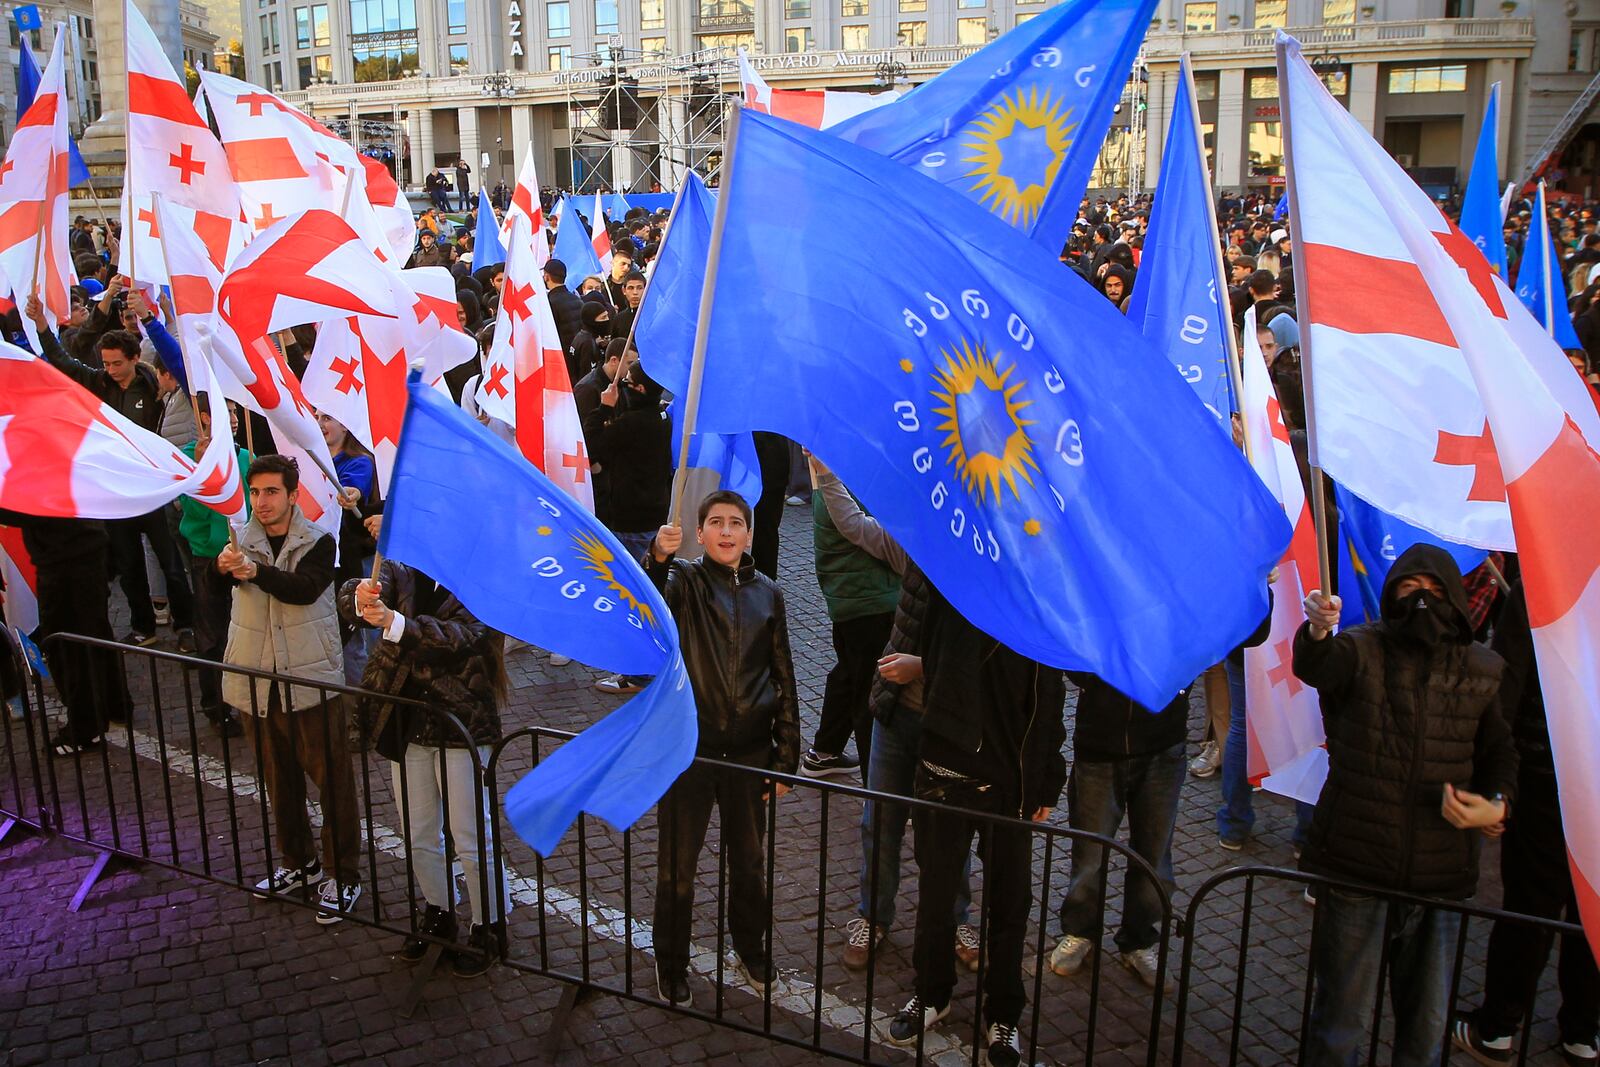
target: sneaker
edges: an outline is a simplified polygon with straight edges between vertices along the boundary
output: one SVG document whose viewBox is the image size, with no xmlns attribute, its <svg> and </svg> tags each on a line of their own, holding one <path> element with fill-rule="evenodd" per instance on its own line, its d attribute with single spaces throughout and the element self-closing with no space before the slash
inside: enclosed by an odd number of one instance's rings
<svg viewBox="0 0 1600 1067">
<path fill-rule="evenodd" d="M 846 775 L 859 770 L 860 760 L 845 754 L 832 755 L 818 752 L 813 749 L 807 751 L 802 759 L 799 770 L 802 776 L 813 778 L 820 778 L 832 775 Z"/>
<path fill-rule="evenodd" d="M 641 691 L 642 687 L 630 681 L 621 675 L 612 675 L 595 682 L 592 688 L 603 693 L 618 695 L 634 694 Z"/>
<path fill-rule="evenodd" d="M 1080 970 L 1088 955 L 1095 945 L 1089 938 L 1068 934 L 1062 937 L 1050 954 L 1049 965 L 1053 973 L 1065 977 L 1074 975 Z"/>
<path fill-rule="evenodd" d="M 1514 1055 L 1512 1038 L 1508 1036 L 1487 1040 L 1479 1033 L 1475 1022 L 1467 1017 L 1456 1018 L 1452 1028 L 1451 1037 L 1453 1045 L 1481 1064 L 1493 1067 L 1511 1063 Z"/>
<path fill-rule="evenodd" d="M 680 974 L 670 977 L 663 976 L 659 962 L 657 963 L 656 974 L 660 999 L 670 1005 L 686 1008 L 692 1006 L 692 993 L 685 974 Z"/>
<path fill-rule="evenodd" d="M 182 654 L 192 655 L 197 652 L 197 643 L 195 634 L 192 628 L 185 627 L 178 630 L 176 647 L 178 652 Z"/>
<path fill-rule="evenodd" d="M 124 644 L 141 647 L 148 647 L 157 643 L 158 639 L 156 636 L 136 630 L 131 630 L 121 639 Z"/>
<path fill-rule="evenodd" d="M 1193 777 L 1203 779 L 1215 776 L 1219 771 L 1222 760 L 1222 747 L 1214 740 L 1204 742 L 1198 755 L 1189 764 L 1190 773 Z"/>
<path fill-rule="evenodd" d="M 1153 945 L 1146 948 L 1122 952 L 1119 960 L 1125 968 L 1133 974 L 1148 988 L 1154 990 L 1157 986 L 1157 975 L 1159 959 L 1159 947 Z M 1173 989 L 1172 978 L 1168 975 L 1163 985 L 1164 992 L 1171 993 Z"/>
<path fill-rule="evenodd" d="M 860 971 L 866 968 L 873 956 L 872 950 L 881 943 L 888 929 L 884 926 L 871 924 L 865 917 L 858 917 L 851 920 L 846 927 L 847 939 L 842 961 L 847 969 Z"/>
<path fill-rule="evenodd" d="M 1218 844 L 1222 849 L 1234 852 L 1242 851 L 1244 844 L 1244 838 L 1231 838 L 1225 835 L 1219 835 Z"/>
<path fill-rule="evenodd" d="M 968 971 L 977 972 L 979 965 L 980 943 L 977 929 L 971 923 L 960 923 L 957 928 L 955 938 L 955 952 L 959 961 Z"/>
<path fill-rule="evenodd" d="M 937 1007 L 924 1004 L 918 995 L 914 995 L 896 1014 L 889 1026 L 889 1040 L 897 1047 L 915 1046 L 924 1030 L 930 1030 L 949 1015 L 951 1008 L 949 1004 Z"/>
<path fill-rule="evenodd" d="M 1564 1041 L 1560 1047 L 1561 1054 L 1564 1061 L 1570 1067 L 1591 1067 L 1600 1061 L 1600 1051 L 1593 1040 L 1572 1042 Z"/>
<path fill-rule="evenodd" d="M 465 946 L 454 950 L 451 959 L 451 971 L 457 978 L 476 978 L 486 973 L 493 965 L 498 954 L 496 942 L 490 927 L 485 924 L 473 924 L 470 929 Z"/>
<path fill-rule="evenodd" d="M 331 925 L 342 921 L 347 916 L 353 913 L 356 905 L 362 894 L 362 889 L 359 883 L 341 884 L 335 879 L 330 878 L 323 883 L 320 894 L 319 907 L 315 917 L 317 923 L 321 925 Z"/>
<path fill-rule="evenodd" d="M 770 959 L 752 966 L 736 955 L 734 968 L 735 976 L 748 985 L 757 996 L 765 996 L 768 990 L 773 984 L 776 978 L 776 968 Z"/>
<path fill-rule="evenodd" d="M 809 501 L 797 494 L 790 495 L 785 498 L 785 503 L 789 506 L 800 507 L 805 506 Z"/>
<path fill-rule="evenodd" d="M 166 626 L 170 624 L 171 620 L 171 616 L 168 602 L 164 601 L 153 601 L 152 605 L 155 623 L 158 626 Z"/>
<path fill-rule="evenodd" d="M 1312 886 L 1308 885 L 1303 892 L 1303 899 L 1306 904 L 1311 906 L 1315 906 L 1317 902 L 1314 890 Z"/>
<path fill-rule="evenodd" d="M 985 1037 L 986 1048 L 985 1063 L 990 1067 L 1016 1067 L 1020 1062 L 1020 1048 L 1016 1026 L 1012 1024 L 991 1023 L 987 1029 Z"/>
<path fill-rule="evenodd" d="M 559 653 L 551 652 L 549 656 L 549 662 L 552 667 L 560 667 L 568 665 L 572 662 L 571 657 Z"/>
<path fill-rule="evenodd" d="M 426 935 L 439 940 L 453 941 L 457 930 L 457 919 L 454 913 L 436 905 L 427 905 L 421 920 L 417 925 L 417 935 Z M 420 936 L 414 935 L 406 939 L 398 955 L 405 962 L 414 963 L 423 959 L 431 943 Z"/>
<path fill-rule="evenodd" d="M 273 895 L 281 895 L 301 890 L 319 882 L 323 876 L 319 861 L 314 860 L 303 868 L 279 867 L 267 878 L 257 883 L 252 894 L 261 899 L 266 899 Z"/>
</svg>

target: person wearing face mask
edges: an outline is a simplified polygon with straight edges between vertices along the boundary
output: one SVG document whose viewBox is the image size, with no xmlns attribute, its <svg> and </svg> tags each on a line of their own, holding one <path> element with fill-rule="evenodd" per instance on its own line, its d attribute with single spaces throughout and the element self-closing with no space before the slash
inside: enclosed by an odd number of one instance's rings
<svg viewBox="0 0 1600 1067">
<path fill-rule="evenodd" d="M 582 329 L 577 333 L 567 354 L 569 381 L 576 382 L 582 379 L 597 365 L 602 362 L 602 353 L 611 333 L 611 309 L 603 303 L 595 301 L 583 302 L 581 310 Z"/>
<path fill-rule="evenodd" d="M 1336 633 L 1341 600 L 1315 589 L 1305 598 L 1307 621 L 1295 635 L 1293 673 L 1319 691 L 1330 767 L 1300 863 L 1304 872 L 1452 901 L 1469 899 L 1477 887 L 1480 832 L 1497 836 L 1506 820 L 1517 783 L 1518 755 L 1498 703 L 1505 660 L 1473 639 L 1461 574 L 1451 557 L 1437 546 L 1417 544 L 1399 557 L 1384 583 L 1380 620 Z M 1355 1064 L 1366 1048 L 1383 960 L 1388 960 L 1395 1025 L 1393 1064 L 1414 1067 L 1438 1062 L 1446 1028 L 1450 981 L 1460 925 L 1459 913 L 1319 887 L 1311 963 L 1316 982 L 1305 1062 L 1312 1067 Z"/>
</svg>

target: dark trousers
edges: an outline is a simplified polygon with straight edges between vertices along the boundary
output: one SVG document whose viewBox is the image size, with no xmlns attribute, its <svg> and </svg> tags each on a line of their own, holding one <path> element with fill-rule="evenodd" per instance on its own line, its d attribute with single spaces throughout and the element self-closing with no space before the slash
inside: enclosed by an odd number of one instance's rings
<svg viewBox="0 0 1600 1067">
<path fill-rule="evenodd" d="M 765 805 L 761 797 L 765 787 L 761 774 L 692 765 L 673 785 L 659 803 L 658 872 L 654 918 L 654 947 L 662 976 L 684 976 L 689 962 L 690 933 L 697 867 L 714 803 L 720 812 L 720 836 L 726 862 L 729 927 L 735 949 L 746 965 L 758 974 L 766 961 L 767 893 L 764 868 Z"/>
<path fill-rule="evenodd" d="M 776 580 L 778 563 L 781 521 L 788 487 L 790 464 L 788 439 L 774 433 L 759 431 L 754 434 L 761 474 L 762 492 L 753 510 L 754 531 L 751 552 L 755 565 L 760 572 Z"/>
<path fill-rule="evenodd" d="M 1580 922 L 1567 856 L 1554 774 L 1534 766 L 1521 770 L 1513 815 L 1501 842 L 1501 869 L 1505 910 L 1543 918 Z M 1493 1038 L 1515 1035 L 1532 1001 L 1553 945 L 1553 936 L 1510 923 L 1495 923 L 1489 939 L 1484 1000 L 1477 1017 L 1483 1036 Z M 1600 977 L 1593 953 L 1582 936 L 1562 936 L 1558 968 L 1558 983 L 1562 1000 L 1557 1018 L 1563 1041 L 1593 1043 L 1600 1020 Z"/>
<path fill-rule="evenodd" d="M 114 639 L 108 619 L 108 595 L 105 553 L 100 551 L 62 566 L 41 565 L 36 572 L 40 622 L 35 638 L 43 652 L 49 671 L 67 712 L 67 734 L 80 744 L 100 736 L 108 719 L 126 720 L 130 702 L 116 653 L 67 641 L 49 641 L 50 634 L 71 633 L 108 640 Z"/>
<path fill-rule="evenodd" d="M 324 865 L 342 885 L 359 882 L 360 842 L 357 795 L 348 748 L 348 725 L 342 701 L 337 695 L 324 704 L 291 712 L 277 710 L 278 700 L 270 700 L 267 715 L 242 713 L 247 738 L 258 754 L 273 811 L 276 840 L 272 851 L 281 866 L 304 867 L 316 858 L 315 843 L 307 808 L 306 777 L 316 785 L 323 810 L 322 844 Z"/>
<path fill-rule="evenodd" d="M 221 663 L 231 616 L 232 592 L 231 583 L 216 571 L 215 558 L 193 558 L 190 565 L 194 594 L 194 626 L 198 657 Z M 207 709 L 220 709 L 224 703 L 221 693 L 221 672 L 217 669 L 203 669 L 198 672 L 201 707 Z"/>
<path fill-rule="evenodd" d="M 174 625 L 180 629 L 193 626 L 193 607 L 186 568 L 171 535 L 163 508 L 145 515 L 107 522 L 111 552 L 122 589 L 130 607 L 133 630 L 146 634 L 153 634 L 156 626 L 140 537 L 148 537 L 153 552 L 166 578 L 169 604 Z"/>
<path fill-rule="evenodd" d="M 467 183 L 461 183 L 457 191 L 458 210 L 465 212 L 470 209 L 471 203 L 470 189 Z"/>
<path fill-rule="evenodd" d="M 986 945 L 983 1017 L 989 1023 L 1018 1023 L 1025 1001 L 1021 963 L 1032 894 L 1030 836 L 1026 830 L 997 827 L 968 813 L 990 812 L 996 803 L 993 789 L 980 793 L 970 785 L 951 785 L 918 767 L 916 796 L 954 806 L 958 810 L 917 808 L 912 812 L 919 893 L 913 956 L 916 992 L 928 1005 L 947 1006 L 956 985 L 955 953 L 956 901 L 966 876 L 967 858 L 976 833 L 983 867 L 983 899 Z"/>
<path fill-rule="evenodd" d="M 842 753 L 852 731 L 856 739 L 857 752 L 863 768 L 868 767 L 871 731 L 870 692 L 878 661 L 892 633 L 893 613 L 882 613 L 833 622 L 832 640 L 837 662 L 827 675 L 819 726 L 812 747 L 816 752 L 834 755 Z"/>
</svg>

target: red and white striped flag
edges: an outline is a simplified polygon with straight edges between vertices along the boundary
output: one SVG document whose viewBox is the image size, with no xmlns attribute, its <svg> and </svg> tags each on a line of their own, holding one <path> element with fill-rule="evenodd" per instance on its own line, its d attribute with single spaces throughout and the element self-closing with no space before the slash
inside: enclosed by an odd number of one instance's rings
<svg viewBox="0 0 1600 1067">
<path fill-rule="evenodd" d="M 1294 154 L 1306 143 L 1342 154 L 1347 175 L 1376 198 L 1398 249 L 1412 262 L 1428 303 L 1459 345 L 1468 380 L 1485 413 L 1484 436 L 1494 440 L 1493 466 L 1478 475 L 1501 487 L 1518 550 L 1548 724 L 1575 893 L 1591 947 L 1600 955 L 1600 655 L 1600 421 L 1583 385 L 1555 343 L 1543 330 L 1528 336 L 1484 298 L 1478 265 L 1462 263 L 1440 239 L 1436 209 L 1361 126 L 1328 93 L 1290 39 L 1280 37 L 1280 79 L 1292 124 L 1286 150 Z M 1296 175 L 1322 163 L 1320 157 L 1297 159 Z M 1309 129 L 1317 139 L 1301 140 Z"/>
<path fill-rule="evenodd" d="M 790 90 L 772 89 L 751 64 L 742 46 L 737 52 L 744 106 L 752 110 L 773 115 L 815 129 L 826 129 L 855 116 L 897 101 L 901 94 L 894 89 L 874 94 L 821 90 Z"/>
<path fill-rule="evenodd" d="M 21 530 L 13 527 L 0 526 L 0 578 L 4 583 L 4 623 L 12 630 L 25 636 L 33 633 L 39 627 L 39 614 L 37 576 L 34 564 L 23 542 Z"/>
<path fill-rule="evenodd" d="M 595 196 L 595 203 L 591 221 L 591 229 L 590 242 L 602 267 L 602 274 L 609 274 L 612 264 L 612 247 L 601 195 L 597 192 Z"/>
<path fill-rule="evenodd" d="M 561 344 L 538 267 L 534 266 L 526 219 L 514 220 L 501 300 L 492 346 L 484 358 L 484 371 L 476 398 L 481 411 L 514 427 L 517 445 L 524 456 L 571 496 L 593 511 L 593 493 L 589 462 Z"/>
<path fill-rule="evenodd" d="M 518 175 L 510 206 L 506 212 L 501 229 L 501 240 L 503 245 L 509 246 L 513 219 L 519 216 L 526 219 L 533 244 L 535 266 L 541 268 L 550 257 L 550 253 L 535 162 L 533 148 L 530 144 Z"/>
</svg>

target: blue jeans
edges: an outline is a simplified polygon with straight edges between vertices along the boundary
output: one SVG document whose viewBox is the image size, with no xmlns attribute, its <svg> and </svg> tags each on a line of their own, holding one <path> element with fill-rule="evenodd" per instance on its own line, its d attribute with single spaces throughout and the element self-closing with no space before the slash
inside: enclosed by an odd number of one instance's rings
<svg viewBox="0 0 1600 1067">
<path fill-rule="evenodd" d="M 860 871 L 859 914 L 880 926 L 889 927 L 893 922 L 900 881 L 903 838 L 910 813 L 909 805 L 869 801 L 864 806 L 861 827 L 863 853 Z M 873 720 L 866 785 L 870 790 L 900 796 L 912 796 L 920 743 L 921 715 L 899 708 L 889 723 Z M 969 922 L 970 900 L 971 845 L 967 847 L 955 903 L 955 923 L 959 925 Z"/>
<path fill-rule="evenodd" d="M 1251 832 L 1255 819 L 1252 803 L 1252 792 L 1247 773 L 1246 693 L 1243 666 L 1235 664 L 1231 655 L 1224 664 L 1228 685 L 1230 713 L 1228 733 L 1225 742 L 1220 778 L 1221 783 L 1222 805 L 1217 812 L 1216 821 L 1219 836 L 1231 842 L 1242 842 Z"/>
<path fill-rule="evenodd" d="M 348 640 L 343 645 L 342 654 L 345 683 L 353 687 L 361 687 L 363 680 L 365 667 L 372 650 L 381 639 L 381 632 L 376 628 L 359 622 Z M 369 556 L 362 560 L 362 574 L 371 575 L 374 557 Z"/>
<path fill-rule="evenodd" d="M 1105 761 L 1075 759 L 1068 785 L 1069 826 L 1114 839 L 1126 813 L 1129 823 L 1129 842 L 1133 851 L 1151 865 L 1169 896 L 1174 889 L 1172 841 L 1181 790 L 1187 771 L 1185 742 L 1164 751 L 1141 756 Z M 1097 923 L 1102 868 L 1108 861 L 1104 845 L 1074 838 L 1069 888 L 1059 911 L 1062 933 L 1099 941 L 1102 931 Z M 1130 868 L 1125 877 L 1122 922 L 1114 940 L 1119 951 L 1127 952 L 1150 947 L 1159 941 L 1163 913 L 1161 891 L 1142 873 Z"/>
<path fill-rule="evenodd" d="M 1457 913 L 1323 888 L 1317 892 L 1318 919 L 1311 963 L 1315 984 L 1305 1063 L 1309 1067 L 1353 1067 L 1364 1061 L 1370 1038 L 1386 930 L 1389 943 L 1389 992 L 1395 1023 L 1393 1067 L 1428 1067 L 1438 1062 L 1446 1032 L 1450 975 L 1461 921 Z"/>
</svg>

